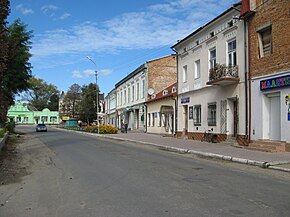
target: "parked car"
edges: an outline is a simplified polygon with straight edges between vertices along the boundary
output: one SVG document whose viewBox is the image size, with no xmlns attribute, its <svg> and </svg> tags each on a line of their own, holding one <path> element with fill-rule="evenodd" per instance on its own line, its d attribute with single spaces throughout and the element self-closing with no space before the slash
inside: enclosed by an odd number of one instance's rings
<svg viewBox="0 0 290 217">
<path fill-rule="evenodd" d="M 47 128 L 45 124 L 37 124 L 36 128 L 36 132 L 47 132 Z"/>
</svg>

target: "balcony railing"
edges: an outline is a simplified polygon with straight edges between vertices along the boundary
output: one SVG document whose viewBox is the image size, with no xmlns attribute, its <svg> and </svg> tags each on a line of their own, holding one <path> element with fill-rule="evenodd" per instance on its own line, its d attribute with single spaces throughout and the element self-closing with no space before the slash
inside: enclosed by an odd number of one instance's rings
<svg viewBox="0 0 290 217">
<path fill-rule="evenodd" d="M 237 83 L 239 82 L 238 70 L 238 66 L 237 65 L 233 66 L 228 66 L 224 64 L 216 64 L 216 66 L 212 69 L 210 69 L 209 74 L 209 81 L 206 83 L 209 85 L 227 85 Z"/>
</svg>

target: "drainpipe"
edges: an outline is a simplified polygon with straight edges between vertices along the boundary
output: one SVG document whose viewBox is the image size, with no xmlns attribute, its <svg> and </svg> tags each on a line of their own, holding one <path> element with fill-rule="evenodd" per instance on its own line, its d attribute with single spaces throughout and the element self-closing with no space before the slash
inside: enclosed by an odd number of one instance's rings
<svg viewBox="0 0 290 217">
<path fill-rule="evenodd" d="M 144 119 L 145 129 L 145 133 L 147 133 L 147 116 L 148 118 L 147 109 L 147 105 L 148 104 L 144 103 L 145 111 L 143 114 L 144 114 Z"/>
<path fill-rule="evenodd" d="M 247 56 L 248 52 L 247 40 L 248 42 L 247 35 L 247 19 L 244 19 L 244 58 L 245 64 L 244 62 L 245 80 L 245 117 L 245 135 L 248 142 L 249 144 L 249 133 L 248 129 L 250 128 L 248 118 L 249 118 L 248 111 L 248 54 Z"/>
<path fill-rule="evenodd" d="M 172 51 L 175 52 L 176 56 L 176 66 L 177 80 L 176 84 L 177 88 L 175 100 L 175 129 L 174 136 L 177 137 L 177 131 L 178 115 L 178 53 L 175 49 L 171 47 Z"/>
</svg>

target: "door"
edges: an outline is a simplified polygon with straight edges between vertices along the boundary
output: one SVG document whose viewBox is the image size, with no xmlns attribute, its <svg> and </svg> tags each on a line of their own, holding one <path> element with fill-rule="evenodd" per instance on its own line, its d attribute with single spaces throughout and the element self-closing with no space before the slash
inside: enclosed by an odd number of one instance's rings
<svg viewBox="0 0 290 217">
<path fill-rule="evenodd" d="M 188 107 L 189 106 L 185 105 L 183 107 L 183 116 L 184 120 L 183 118 L 184 122 L 183 133 L 185 135 L 187 135 L 188 131 Z"/>
<path fill-rule="evenodd" d="M 281 113 L 280 100 L 280 96 L 276 96 L 274 97 L 270 97 L 270 140 L 281 140 Z"/>
<path fill-rule="evenodd" d="M 234 127 L 233 136 L 235 137 L 237 136 L 238 122 L 238 102 L 236 100 L 233 102 L 234 108 L 234 113 L 233 111 L 234 118 L 233 116 L 234 123 Z"/>
</svg>

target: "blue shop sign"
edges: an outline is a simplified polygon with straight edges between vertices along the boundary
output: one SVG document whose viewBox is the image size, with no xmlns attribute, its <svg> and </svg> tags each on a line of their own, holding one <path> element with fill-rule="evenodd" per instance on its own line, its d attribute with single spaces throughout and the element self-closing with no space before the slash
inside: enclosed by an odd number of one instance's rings
<svg viewBox="0 0 290 217">
<path fill-rule="evenodd" d="M 287 76 L 284 76 L 268 79 L 260 81 L 260 89 L 261 91 L 268 90 L 276 88 L 280 88 L 290 86 L 290 75 L 285 75 Z"/>
<path fill-rule="evenodd" d="M 185 97 L 187 98 L 181 98 L 181 104 L 189 103 L 190 101 L 190 97 Z"/>
</svg>

